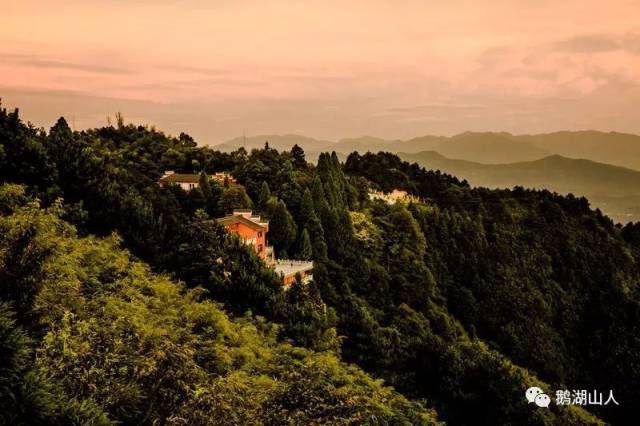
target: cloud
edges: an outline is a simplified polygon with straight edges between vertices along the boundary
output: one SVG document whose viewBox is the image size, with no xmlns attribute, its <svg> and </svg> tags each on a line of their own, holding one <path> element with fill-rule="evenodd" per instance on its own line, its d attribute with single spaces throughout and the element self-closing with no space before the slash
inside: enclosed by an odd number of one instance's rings
<svg viewBox="0 0 640 426">
<path fill-rule="evenodd" d="M 640 55 L 640 34 L 634 33 L 629 33 L 623 38 L 622 42 L 625 49 L 626 50 L 632 53 Z"/>
<path fill-rule="evenodd" d="M 391 113 L 404 114 L 415 114 L 460 111 L 470 111 L 482 109 L 484 107 L 480 105 L 462 104 L 430 104 L 426 105 L 423 105 L 404 107 L 391 108 L 386 111 Z"/>
<path fill-rule="evenodd" d="M 594 53 L 618 50 L 621 46 L 619 41 L 614 35 L 600 34 L 590 34 L 575 36 L 555 43 L 556 50 L 561 51 L 575 53 Z"/>
<path fill-rule="evenodd" d="M 174 71 L 182 73 L 196 74 L 207 75 L 223 75 L 228 74 L 229 71 L 224 69 L 211 68 L 199 67 L 188 66 L 176 65 L 159 65 L 155 68 L 161 69 L 167 71 Z"/>
<path fill-rule="evenodd" d="M 210 87 L 245 87 L 250 88 L 263 86 L 264 85 L 263 81 L 242 78 L 226 77 L 217 77 L 213 78 L 209 78 L 184 80 L 177 80 L 152 83 L 146 83 L 124 86 L 122 88 L 131 89 L 148 89 L 171 90 L 195 90 Z"/>
<path fill-rule="evenodd" d="M 569 53 L 596 53 L 616 51 L 620 50 L 634 54 L 640 54 L 640 34 L 634 33 L 629 33 L 625 35 L 607 34 L 585 34 L 576 36 L 563 40 L 559 41 L 554 44 L 554 50 Z"/>
<path fill-rule="evenodd" d="M 131 72 L 123 68 L 101 65 L 78 63 L 45 58 L 32 55 L 28 55 L 8 53 L 0 53 L 0 61 L 7 62 L 16 65 L 42 69 L 62 69 L 73 70 L 92 73 L 109 74 L 128 74 Z"/>
</svg>

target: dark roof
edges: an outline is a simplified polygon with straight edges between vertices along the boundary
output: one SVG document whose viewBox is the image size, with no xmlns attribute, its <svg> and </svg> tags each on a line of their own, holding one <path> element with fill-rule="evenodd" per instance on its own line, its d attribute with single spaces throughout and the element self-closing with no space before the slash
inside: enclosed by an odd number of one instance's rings
<svg viewBox="0 0 640 426">
<path fill-rule="evenodd" d="M 163 182 L 173 183 L 177 183 L 181 182 L 188 183 L 199 183 L 199 174 L 179 174 L 175 173 L 163 177 L 159 180 Z"/>
<path fill-rule="evenodd" d="M 264 230 L 266 227 L 258 223 L 252 221 L 240 215 L 231 215 L 216 219 L 218 223 L 224 226 L 230 225 L 236 223 L 242 223 L 248 226 L 253 229 L 258 230 Z"/>
</svg>

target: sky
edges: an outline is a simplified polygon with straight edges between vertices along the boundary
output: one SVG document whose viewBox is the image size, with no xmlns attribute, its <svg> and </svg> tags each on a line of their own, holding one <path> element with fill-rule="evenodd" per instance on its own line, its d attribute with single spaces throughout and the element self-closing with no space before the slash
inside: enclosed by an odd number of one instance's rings
<svg viewBox="0 0 640 426">
<path fill-rule="evenodd" d="M 47 129 L 62 115 L 77 129 L 106 125 L 107 119 L 120 111 L 128 122 L 153 125 L 171 134 L 189 133 L 202 144 L 216 144 L 243 134 L 299 134 L 331 140 L 368 135 L 392 139 L 432 134 L 450 135 L 467 131 L 506 131 L 518 134 L 587 129 L 640 133 L 640 0 L 489 0 L 485 1 L 351 0 L 295 1 L 281 0 L 0 0 L 0 97 L 5 108 L 19 107 L 23 118 Z"/>
</svg>

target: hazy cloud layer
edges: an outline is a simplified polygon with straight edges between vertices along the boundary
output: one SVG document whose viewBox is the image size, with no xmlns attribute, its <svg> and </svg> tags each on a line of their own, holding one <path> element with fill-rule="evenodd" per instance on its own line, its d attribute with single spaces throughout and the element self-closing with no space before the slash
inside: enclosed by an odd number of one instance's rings
<svg viewBox="0 0 640 426">
<path fill-rule="evenodd" d="M 64 0 L 52 4 L 29 0 L 11 3 L 0 17 L 0 95 L 5 105 L 20 106 L 26 117 L 38 125 L 50 126 L 59 114 L 74 115 L 77 128 L 104 124 L 107 115 L 120 111 L 131 120 L 153 124 L 172 132 L 187 131 L 203 142 L 214 143 L 242 134 L 297 133 L 332 139 L 370 134 L 390 139 L 427 134 L 450 134 L 470 130 L 504 130 L 519 133 L 591 128 L 640 133 L 640 43 L 639 4 L 636 0 L 594 1 L 477 1 L 429 2 L 410 0 L 296 2 L 287 0 L 226 2 L 189 0 L 146 1 L 102 0 L 95 2 Z"/>
<path fill-rule="evenodd" d="M 554 45 L 560 51 L 579 53 L 595 53 L 617 51 L 623 51 L 635 54 L 640 54 L 640 34 L 634 33 L 623 34 L 625 35 L 607 34 L 588 34 L 575 36 L 565 40 L 560 41 Z"/>
<path fill-rule="evenodd" d="M 77 63 L 62 61 L 45 57 L 40 57 L 33 55 L 9 53 L 0 52 L 0 62 L 6 66 L 14 66 L 18 68 L 23 67 L 34 68 L 38 68 L 46 70 L 73 70 L 93 73 L 116 74 L 129 74 L 130 70 L 105 65 L 97 64 Z"/>
</svg>

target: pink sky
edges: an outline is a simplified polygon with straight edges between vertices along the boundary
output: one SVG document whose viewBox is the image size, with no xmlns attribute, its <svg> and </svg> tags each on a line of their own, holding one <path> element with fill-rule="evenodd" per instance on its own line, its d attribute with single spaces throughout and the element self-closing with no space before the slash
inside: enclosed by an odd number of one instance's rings
<svg viewBox="0 0 640 426">
<path fill-rule="evenodd" d="M 62 114 L 80 128 L 104 125 L 108 116 L 120 111 L 130 121 L 154 125 L 171 133 L 186 131 L 203 143 L 218 143 L 241 134 L 294 133 L 329 139 L 367 135 L 402 139 L 425 134 L 450 134 L 471 130 L 492 130 L 525 133 L 580 129 L 613 130 L 640 133 L 640 0 L 580 1 L 419 1 L 415 0 L 319 1 L 92 0 L 22 1 L 2 0 L 0 20 L 0 94 L 6 107 L 20 107 L 24 118 L 47 128 Z"/>
</svg>

